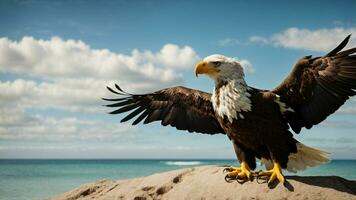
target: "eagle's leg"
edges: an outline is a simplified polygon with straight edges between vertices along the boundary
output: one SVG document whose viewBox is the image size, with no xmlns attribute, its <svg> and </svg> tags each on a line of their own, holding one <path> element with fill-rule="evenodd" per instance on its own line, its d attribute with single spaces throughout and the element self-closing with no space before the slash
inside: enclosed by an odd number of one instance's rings
<svg viewBox="0 0 356 200">
<path fill-rule="evenodd" d="M 256 166 L 255 158 L 253 154 L 248 150 L 239 145 L 234 141 L 233 142 L 233 146 L 237 157 L 241 164 L 241 166 L 239 167 L 235 167 L 231 166 L 231 167 L 225 169 L 224 171 L 228 171 L 227 175 L 226 175 L 225 179 L 229 179 L 246 180 L 250 180 L 251 174 L 251 169 L 254 169 Z"/>
<path fill-rule="evenodd" d="M 246 162 L 242 161 L 244 162 L 241 162 L 241 166 L 239 167 L 230 166 L 223 171 L 228 171 L 227 176 L 231 178 L 236 177 L 240 178 L 241 179 L 249 179 L 251 175 L 250 169 Z"/>
<path fill-rule="evenodd" d="M 264 176 L 266 175 L 270 177 L 268 183 L 273 182 L 276 178 L 278 179 L 280 183 L 284 183 L 285 181 L 285 179 L 282 173 L 282 169 L 279 163 L 278 162 L 274 162 L 274 165 L 272 169 L 271 170 L 263 171 L 258 173 L 259 176 Z"/>
</svg>

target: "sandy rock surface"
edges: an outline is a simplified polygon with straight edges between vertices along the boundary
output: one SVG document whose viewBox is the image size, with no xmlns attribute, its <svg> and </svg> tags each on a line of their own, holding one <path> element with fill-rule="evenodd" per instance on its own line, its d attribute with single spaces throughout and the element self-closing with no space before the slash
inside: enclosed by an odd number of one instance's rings
<svg viewBox="0 0 356 200">
<path fill-rule="evenodd" d="M 323 177 L 319 176 L 311 177 L 287 176 L 288 183 L 285 187 L 281 184 L 275 185 L 271 187 L 266 184 L 259 184 L 256 180 L 242 184 L 235 181 L 230 183 L 224 181 L 223 167 L 215 166 L 203 166 L 192 168 L 172 171 L 156 174 L 150 176 L 126 180 L 112 181 L 99 181 L 94 183 L 83 185 L 71 191 L 64 193 L 52 200 L 71 200 L 82 199 L 119 200 L 130 199 L 137 200 L 166 199 L 208 200 L 212 199 L 231 200 L 263 200 L 267 199 L 294 200 L 303 200 L 307 199 L 312 200 L 320 199 L 345 200 L 356 199 L 356 181 L 352 181 L 334 176 Z"/>
</svg>

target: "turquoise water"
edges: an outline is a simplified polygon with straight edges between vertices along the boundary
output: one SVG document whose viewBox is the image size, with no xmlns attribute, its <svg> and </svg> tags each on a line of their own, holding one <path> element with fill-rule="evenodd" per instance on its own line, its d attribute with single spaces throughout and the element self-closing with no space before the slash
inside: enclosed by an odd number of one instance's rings
<svg viewBox="0 0 356 200">
<path fill-rule="evenodd" d="M 21 200 L 44 199 L 55 196 L 61 193 L 72 189 L 82 184 L 104 179 L 111 179 L 111 180 L 132 178 L 170 170 L 202 165 L 236 165 L 236 160 L 3 160 L 0 159 L 0 199 L 9 200 Z M 315 168 L 311 168 L 297 175 L 315 175 L 327 176 L 334 175 L 356 180 L 356 160 L 334 160 L 328 164 Z"/>
</svg>

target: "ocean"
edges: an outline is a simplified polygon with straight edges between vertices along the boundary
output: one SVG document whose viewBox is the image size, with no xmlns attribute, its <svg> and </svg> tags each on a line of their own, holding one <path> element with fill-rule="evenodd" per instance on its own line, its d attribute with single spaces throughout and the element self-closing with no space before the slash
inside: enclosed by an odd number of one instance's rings
<svg viewBox="0 0 356 200">
<path fill-rule="evenodd" d="M 236 160 L 63 160 L 52 160 L 48 159 L 44 160 L 32 159 L 0 159 L 0 200 L 37 200 L 46 199 L 67 191 L 79 186 L 79 185 L 105 179 L 110 180 L 126 179 L 135 177 L 146 176 L 155 173 L 177 169 L 197 166 L 202 165 L 237 165 Z M 315 168 L 311 168 L 297 174 L 304 176 L 340 176 L 349 179 L 356 180 L 356 160 L 333 160 L 329 163 Z"/>
</svg>

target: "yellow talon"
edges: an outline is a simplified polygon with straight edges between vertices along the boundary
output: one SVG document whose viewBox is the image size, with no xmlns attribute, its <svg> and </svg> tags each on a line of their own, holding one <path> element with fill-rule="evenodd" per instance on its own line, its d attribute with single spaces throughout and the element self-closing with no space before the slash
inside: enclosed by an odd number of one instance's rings
<svg viewBox="0 0 356 200">
<path fill-rule="evenodd" d="M 247 164 L 248 163 L 242 162 L 241 165 L 241 167 L 236 167 L 232 166 L 228 168 L 229 173 L 228 171 L 227 175 L 230 177 L 234 177 L 238 176 L 240 178 L 247 178 L 249 179 L 251 174 L 250 170 Z"/>
<path fill-rule="evenodd" d="M 274 181 L 277 178 L 278 179 L 280 183 L 284 183 L 285 181 L 285 179 L 282 173 L 281 167 L 280 167 L 279 163 L 274 162 L 274 166 L 272 170 L 265 171 L 259 172 L 258 176 L 259 175 L 266 175 L 270 176 L 268 183 L 269 181 L 269 183 Z"/>
</svg>

